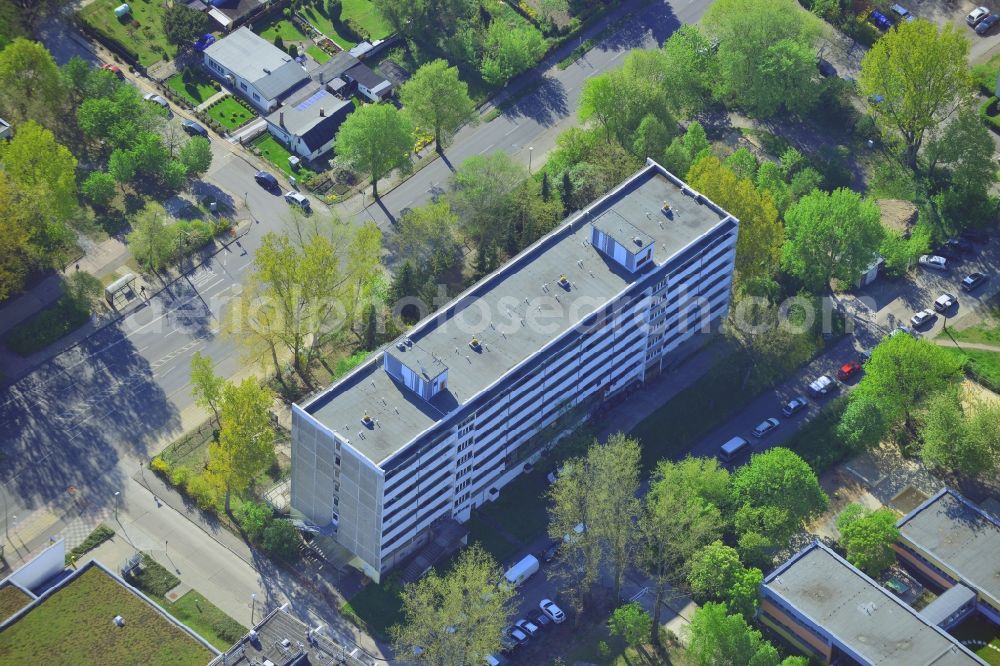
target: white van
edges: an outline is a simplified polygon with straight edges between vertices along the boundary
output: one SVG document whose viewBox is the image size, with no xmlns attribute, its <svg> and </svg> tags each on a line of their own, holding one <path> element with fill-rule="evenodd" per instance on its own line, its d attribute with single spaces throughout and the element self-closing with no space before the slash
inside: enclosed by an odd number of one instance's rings
<svg viewBox="0 0 1000 666">
<path fill-rule="evenodd" d="M 740 456 L 749 451 L 751 447 L 750 442 L 744 438 L 738 436 L 732 438 L 721 446 L 719 450 L 718 457 L 724 463 L 730 462 Z"/>
<path fill-rule="evenodd" d="M 300 207 L 307 211 L 310 207 L 309 199 L 299 192 L 293 190 L 288 192 L 284 196 L 285 200 L 289 203 Z"/>
<path fill-rule="evenodd" d="M 510 568 L 505 574 L 506 581 L 515 587 L 519 585 L 539 570 L 539 561 L 532 555 L 528 555 Z"/>
</svg>

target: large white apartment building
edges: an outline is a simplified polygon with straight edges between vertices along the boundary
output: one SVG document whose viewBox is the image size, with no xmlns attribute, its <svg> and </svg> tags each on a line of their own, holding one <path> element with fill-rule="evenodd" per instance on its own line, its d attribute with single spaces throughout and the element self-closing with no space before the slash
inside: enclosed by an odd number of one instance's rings
<svg viewBox="0 0 1000 666">
<path fill-rule="evenodd" d="M 353 555 L 353 563 L 375 580 L 425 543 L 434 524 L 449 518 L 466 522 L 472 509 L 498 497 L 503 487 L 535 461 L 547 442 L 537 433 L 571 408 L 591 405 L 642 382 L 685 356 L 728 311 L 739 221 L 650 160 L 646 167 L 438 311 L 423 319 L 406 335 L 306 404 L 293 406 L 292 508 L 305 522 L 330 535 Z"/>
</svg>

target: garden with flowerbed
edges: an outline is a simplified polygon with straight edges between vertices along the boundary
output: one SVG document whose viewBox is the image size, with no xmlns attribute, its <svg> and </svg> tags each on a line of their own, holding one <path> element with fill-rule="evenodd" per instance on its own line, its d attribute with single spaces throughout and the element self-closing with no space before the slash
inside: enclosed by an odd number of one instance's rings
<svg viewBox="0 0 1000 666">
<path fill-rule="evenodd" d="M 221 99 L 205 109 L 203 113 L 207 118 L 228 130 L 238 129 L 256 117 L 256 113 L 244 102 L 232 94 Z"/>
<path fill-rule="evenodd" d="M 168 78 L 164 83 L 169 91 L 174 93 L 193 108 L 203 103 L 221 90 L 221 84 L 199 69 L 188 67 Z"/>
</svg>

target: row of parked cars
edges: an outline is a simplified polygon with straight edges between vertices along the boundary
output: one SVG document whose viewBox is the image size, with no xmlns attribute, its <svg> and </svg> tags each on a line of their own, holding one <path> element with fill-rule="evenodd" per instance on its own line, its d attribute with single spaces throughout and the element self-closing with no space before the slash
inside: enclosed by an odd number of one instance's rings
<svg viewBox="0 0 1000 666">
<path fill-rule="evenodd" d="M 539 604 L 539 614 L 531 619 L 519 619 L 508 629 L 503 641 L 504 652 L 510 653 L 520 646 L 527 644 L 531 638 L 537 637 L 548 627 L 555 624 L 560 624 L 566 620 L 566 614 L 551 599 L 542 599 Z M 491 662 L 488 658 L 487 662 L 493 666 L 500 661 L 495 659 Z"/>
<path fill-rule="evenodd" d="M 990 12 L 988 8 L 983 6 L 979 6 L 970 12 L 966 18 L 966 22 L 969 27 L 974 29 L 977 34 L 981 36 L 986 36 L 998 25 L 1000 25 L 1000 14 Z"/>
<path fill-rule="evenodd" d="M 921 267 L 945 273 L 956 263 L 961 262 L 966 256 L 974 253 L 973 242 L 988 242 L 988 236 L 982 232 L 968 231 L 957 238 L 949 239 L 929 255 L 922 255 L 917 262 Z M 958 297 L 949 292 L 944 292 L 933 302 L 932 307 L 920 310 L 911 317 L 910 324 L 917 329 L 930 325 L 936 320 L 939 313 L 946 315 L 958 306 Z M 966 294 L 975 291 L 989 279 L 985 273 L 978 271 L 966 273 L 959 285 Z"/>
</svg>

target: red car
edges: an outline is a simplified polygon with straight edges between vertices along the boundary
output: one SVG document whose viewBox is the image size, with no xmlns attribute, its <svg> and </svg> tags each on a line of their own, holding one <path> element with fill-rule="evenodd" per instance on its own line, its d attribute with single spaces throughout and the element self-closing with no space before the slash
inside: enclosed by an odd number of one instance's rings
<svg viewBox="0 0 1000 666">
<path fill-rule="evenodd" d="M 843 364 L 838 372 L 837 376 L 840 381 L 845 381 L 861 372 L 862 368 L 861 363 L 854 361 Z"/>
<path fill-rule="evenodd" d="M 101 69 L 112 73 L 121 80 L 124 80 L 125 78 L 124 74 L 118 66 L 112 63 L 107 63 L 103 65 L 102 64 Z"/>
</svg>

